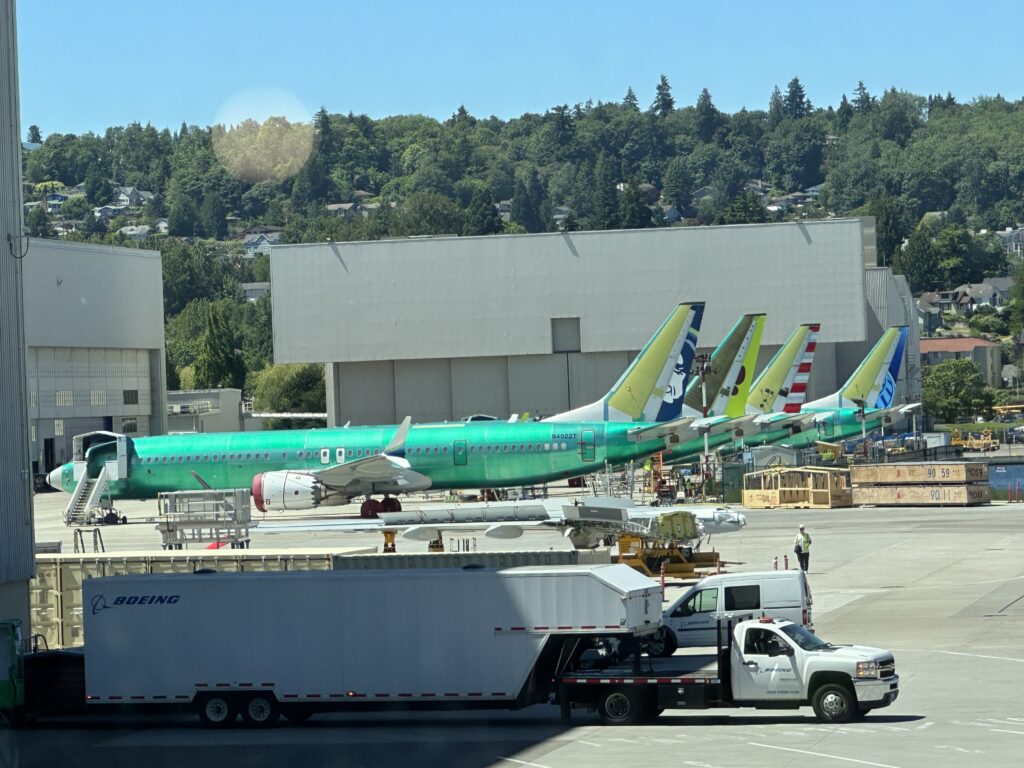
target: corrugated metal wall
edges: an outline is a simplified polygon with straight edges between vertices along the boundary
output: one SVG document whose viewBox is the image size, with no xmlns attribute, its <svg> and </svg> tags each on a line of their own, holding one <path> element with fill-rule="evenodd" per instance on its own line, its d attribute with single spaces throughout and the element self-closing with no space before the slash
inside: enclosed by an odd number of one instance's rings
<svg viewBox="0 0 1024 768">
<path fill-rule="evenodd" d="M 25 398 L 26 381 L 22 289 L 22 273 L 25 242 L 21 237 L 22 225 L 20 118 L 19 119 L 16 31 L 14 0 L 0 0 L 0 362 L 0 468 L 0 583 L 27 580 L 34 570 L 28 424 Z"/>
</svg>

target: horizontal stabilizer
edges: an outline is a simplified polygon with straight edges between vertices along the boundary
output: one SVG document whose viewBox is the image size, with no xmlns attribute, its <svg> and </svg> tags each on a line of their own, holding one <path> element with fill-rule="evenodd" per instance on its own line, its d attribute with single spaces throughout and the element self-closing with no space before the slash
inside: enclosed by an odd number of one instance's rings
<svg viewBox="0 0 1024 768">
<path fill-rule="evenodd" d="M 676 419 L 644 427 L 639 427 L 629 430 L 628 435 L 629 439 L 638 442 L 662 438 L 675 444 L 684 441 L 693 435 L 694 431 L 693 427 L 694 417 L 690 416 L 684 416 Z"/>
</svg>

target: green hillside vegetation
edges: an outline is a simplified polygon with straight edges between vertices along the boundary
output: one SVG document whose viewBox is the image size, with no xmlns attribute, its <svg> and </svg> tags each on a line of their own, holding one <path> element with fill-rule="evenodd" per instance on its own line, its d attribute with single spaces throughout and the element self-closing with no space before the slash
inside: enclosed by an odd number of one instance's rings
<svg viewBox="0 0 1024 768">
<path fill-rule="evenodd" d="M 244 381 L 248 391 L 270 358 L 269 305 L 245 303 L 238 286 L 266 268 L 241 257 L 240 231 L 253 223 L 282 227 L 283 242 L 362 240 L 425 234 L 496 235 L 503 233 L 666 226 L 676 211 L 687 226 L 865 214 L 878 217 L 878 261 L 906 274 L 914 290 L 929 290 L 1006 272 L 1006 254 L 994 237 L 975 234 L 1024 222 L 1024 104 L 994 96 L 960 104 L 951 96 L 919 96 L 892 88 L 875 97 L 860 84 L 835 107 L 812 106 L 798 78 L 766 95 L 765 107 L 723 113 L 705 88 L 691 105 L 680 106 L 664 76 L 646 108 L 630 88 L 621 102 L 565 105 L 507 120 L 474 116 L 461 106 L 444 122 L 419 115 L 398 115 L 375 120 L 363 115 L 318 113 L 310 125 L 297 125 L 280 118 L 228 127 L 182 126 L 174 132 L 136 123 L 108 129 L 103 135 L 51 134 L 25 158 L 26 201 L 40 199 L 39 190 L 83 184 L 88 206 L 108 204 L 116 184 L 153 192 L 151 201 L 110 223 L 95 220 L 82 202 L 67 201 L 82 225 L 65 237 L 126 243 L 116 228 L 167 219 L 169 234 L 140 243 L 163 251 L 170 377 L 185 369 L 217 381 Z M 37 207 L 27 221 L 34 235 L 52 234 L 59 218 Z M 244 361 L 244 372 L 223 364 L 224 335 Z M 765 203 L 810 188 L 798 204 L 769 211 Z M 204 338 L 220 347 L 198 368 Z M 359 206 L 347 216 L 325 206 L 350 203 Z M 1012 330 L 1024 323 L 1024 309 L 1010 315 Z M 504 221 L 494 206 L 510 200 Z M 233 370 L 211 370 L 211 359 Z"/>
</svg>

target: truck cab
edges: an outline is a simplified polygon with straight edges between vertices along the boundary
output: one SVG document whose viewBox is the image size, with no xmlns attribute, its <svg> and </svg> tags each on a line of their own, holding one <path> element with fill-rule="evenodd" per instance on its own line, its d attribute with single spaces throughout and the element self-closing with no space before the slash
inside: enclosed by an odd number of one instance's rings
<svg viewBox="0 0 1024 768">
<path fill-rule="evenodd" d="M 893 655 L 885 650 L 864 646 L 831 644 L 822 640 L 797 622 L 767 618 L 740 622 L 734 629 L 729 656 L 730 660 L 731 696 L 736 705 L 794 707 L 811 704 L 819 720 L 826 722 L 844 722 L 852 718 L 862 716 L 872 709 L 889 705 L 897 699 L 899 679 L 896 674 Z"/>
</svg>

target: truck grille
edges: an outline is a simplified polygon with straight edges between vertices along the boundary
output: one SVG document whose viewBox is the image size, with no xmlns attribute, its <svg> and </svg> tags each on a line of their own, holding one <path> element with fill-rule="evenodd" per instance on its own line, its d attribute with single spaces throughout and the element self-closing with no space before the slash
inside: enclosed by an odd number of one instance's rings
<svg viewBox="0 0 1024 768">
<path fill-rule="evenodd" d="M 895 673 L 895 664 L 894 657 L 890 656 L 882 659 L 879 662 L 879 678 L 885 678 L 892 677 Z"/>
</svg>

